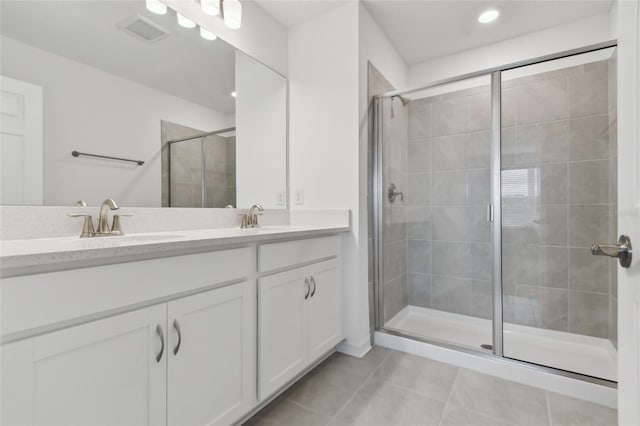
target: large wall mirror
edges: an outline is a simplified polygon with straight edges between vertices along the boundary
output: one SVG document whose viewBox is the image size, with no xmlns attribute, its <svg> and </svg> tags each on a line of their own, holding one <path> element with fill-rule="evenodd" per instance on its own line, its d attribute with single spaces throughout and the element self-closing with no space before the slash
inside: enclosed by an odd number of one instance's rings
<svg viewBox="0 0 640 426">
<path fill-rule="evenodd" d="M 259 202 L 266 208 L 287 208 L 287 79 L 219 39 L 207 40 L 198 29 L 179 26 L 173 10 L 162 16 L 147 11 L 144 1 L 1 1 L 0 6 L 1 80 L 0 205 L 72 205 L 81 200 L 93 206 L 110 196 L 126 207 L 247 207 Z"/>
</svg>

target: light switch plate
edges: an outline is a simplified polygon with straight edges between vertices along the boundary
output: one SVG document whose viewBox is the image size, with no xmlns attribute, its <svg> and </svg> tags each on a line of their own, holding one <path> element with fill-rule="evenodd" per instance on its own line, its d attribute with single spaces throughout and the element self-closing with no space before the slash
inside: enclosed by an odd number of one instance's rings
<svg viewBox="0 0 640 426">
<path fill-rule="evenodd" d="M 303 205 L 304 203 L 304 196 L 303 189 L 300 188 L 295 191 L 295 204 L 298 205 Z"/>
</svg>

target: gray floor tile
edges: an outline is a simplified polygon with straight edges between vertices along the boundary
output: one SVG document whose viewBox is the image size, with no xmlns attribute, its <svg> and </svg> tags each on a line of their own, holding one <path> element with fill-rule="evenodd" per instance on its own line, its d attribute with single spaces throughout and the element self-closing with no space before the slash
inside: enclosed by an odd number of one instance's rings
<svg viewBox="0 0 640 426">
<path fill-rule="evenodd" d="M 364 381 L 366 377 L 348 372 L 341 368 L 331 368 L 331 361 L 327 361 L 321 368 L 315 370 L 291 388 L 285 395 L 287 399 L 300 404 L 317 413 L 331 417 L 340 409 L 357 389 Z"/>
<path fill-rule="evenodd" d="M 285 399 L 278 399 L 272 403 L 259 413 L 243 425 L 246 426 L 282 426 L 286 425 L 305 426 L 323 426 L 327 424 L 328 419 L 307 409 Z"/>
<path fill-rule="evenodd" d="M 337 369 L 366 379 L 387 357 L 391 351 L 385 348 L 377 346 L 375 346 L 362 358 L 358 358 L 338 353 L 331 356 L 325 363 L 325 368 Z"/>
<path fill-rule="evenodd" d="M 443 402 L 434 400 L 385 382 L 370 378 L 330 423 L 333 426 L 389 426 L 438 425 L 445 405 Z"/>
<path fill-rule="evenodd" d="M 385 381 L 408 389 L 434 399 L 446 402 L 454 382 L 458 369 L 457 367 L 435 361 L 412 355 L 393 351 L 374 374 L 376 379 Z"/>
<path fill-rule="evenodd" d="M 617 424 L 617 411 L 613 409 L 562 395 L 549 392 L 547 393 L 552 426 L 613 426 Z"/>
<path fill-rule="evenodd" d="M 500 420 L 488 417 L 482 414 L 470 411 L 458 406 L 456 406 L 449 404 L 445 409 L 440 425 L 441 426 L 509 426 L 509 424 Z"/>
<path fill-rule="evenodd" d="M 539 389 L 482 374 L 465 369 L 461 369 L 456 379 L 449 403 L 454 408 L 463 408 L 493 418 L 506 422 L 506 424 L 527 426 L 548 425 L 548 416 L 545 392 Z"/>
</svg>

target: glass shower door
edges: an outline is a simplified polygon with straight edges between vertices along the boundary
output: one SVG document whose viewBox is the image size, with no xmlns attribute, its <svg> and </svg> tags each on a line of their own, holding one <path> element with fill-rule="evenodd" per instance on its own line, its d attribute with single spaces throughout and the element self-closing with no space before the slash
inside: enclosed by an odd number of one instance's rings
<svg viewBox="0 0 640 426">
<path fill-rule="evenodd" d="M 378 100 L 378 154 L 377 165 L 381 178 L 375 190 L 381 199 L 377 206 L 379 210 L 378 242 L 379 258 L 379 320 L 385 328 L 431 340 L 488 351 L 492 350 L 492 318 L 493 306 L 491 226 L 487 219 L 487 206 L 490 202 L 491 186 L 491 142 L 492 112 L 490 76 L 485 76 Z"/>
<path fill-rule="evenodd" d="M 504 355 L 511 358 L 616 381 L 616 279 L 614 262 L 590 254 L 591 243 L 617 240 L 615 215 L 616 195 L 616 132 L 615 49 L 608 49 L 518 68 L 502 73 L 502 245 Z"/>
</svg>

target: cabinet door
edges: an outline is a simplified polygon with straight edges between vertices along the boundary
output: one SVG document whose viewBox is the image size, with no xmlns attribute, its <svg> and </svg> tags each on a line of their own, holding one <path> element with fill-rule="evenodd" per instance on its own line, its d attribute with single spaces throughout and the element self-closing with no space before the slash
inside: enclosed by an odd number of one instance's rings
<svg viewBox="0 0 640 426">
<path fill-rule="evenodd" d="M 249 282 L 243 282 L 181 299 L 168 303 L 169 353 L 167 390 L 168 394 L 168 426 L 228 425 L 249 411 L 255 387 L 251 369 L 252 355 L 255 350 L 255 317 L 253 313 Z"/>
<path fill-rule="evenodd" d="M 2 346 L 2 424 L 11 425 L 161 425 L 166 423 L 166 349 L 161 353 L 161 341 L 166 338 L 166 305 L 160 305 L 100 320 L 8 344 Z"/>
<path fill-rule="evenodd" d="M 306 367 L 308 341 L 307 334 L 306 305 L 305 295 L 308 294 L 308 288 L 305 284 L 306 268 L 300 268 L 262 278 L 258 281 L 259 341 L 259 400 L 263 399 L 293 378 Z"/>
<path fill-rule="evenodd" d="M 313 362 L 332 348 L 342 339 L 342 289 L 340 283 L 338 260 L 331 260 L 309 266 L 309 275 L 311 279 L 311 293 L 308 306 L 308 316 L 309 326 L 308 330 L 309 340 L 309 363 Z"/>
</svg>

